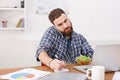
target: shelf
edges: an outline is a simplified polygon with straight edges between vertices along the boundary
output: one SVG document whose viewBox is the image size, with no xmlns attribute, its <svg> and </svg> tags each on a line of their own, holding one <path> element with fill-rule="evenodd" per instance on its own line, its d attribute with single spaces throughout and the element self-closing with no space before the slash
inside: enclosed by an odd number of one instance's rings
<svg viewBox="0 0 120 80">
<path fill-rule="evenodd" d="M 0 30 L 25 30 L 26 26 L 26 4 L 25 3 L 27 2 L 23 2 L 27 0 L 21 0 L 23 1 L 22 4 L 23 4 L 22 6 L 20 2 L 19 1 L 19 0 L 13 0 L 13 3 L 15 1 L 16 3 L 11 4 L 13 5 L 9 5 L 9 1 L 7 0 L 5 0 L 5 2 L 7 3 L 6 5 L 3 0 L 3 5 L 0 7 Z M 18 7 L 11 7 L 15 5 Z M 5 25 L 6 25 L 6 27 L 2 26 Z M 1 7 L 4 6 L 6 7 Z M 4 22 L 7 21 L 6 23 Z"/>
<path fill-rule="evenodd" d="M 0 8 L 0 10 L 14 10 L 12 11 L 16 10 L 19 10 L 24 11 L 24 8 Z"/>
<path fill-rule="evenodd" d="M 25 30 L 25 28 L 0 28 L 0 30 Z"/>
</svg>

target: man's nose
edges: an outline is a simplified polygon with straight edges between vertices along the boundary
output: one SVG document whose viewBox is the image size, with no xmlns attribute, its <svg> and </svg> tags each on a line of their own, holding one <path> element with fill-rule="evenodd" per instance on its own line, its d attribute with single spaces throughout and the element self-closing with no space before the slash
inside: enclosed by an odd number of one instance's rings
<svg viewBox="0 0 120 80">
<path fill-rule="evenodd" d="M 66 22 L 65 24 L 64 22 L 63 27 L 66 28 L 67 26 Z"/>
</svg>

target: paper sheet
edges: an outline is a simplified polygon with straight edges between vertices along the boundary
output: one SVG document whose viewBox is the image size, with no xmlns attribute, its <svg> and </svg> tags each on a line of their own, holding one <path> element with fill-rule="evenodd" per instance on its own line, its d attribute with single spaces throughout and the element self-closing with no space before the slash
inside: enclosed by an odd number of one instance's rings
<svg viewBox="0 0 120 80">
<path fill-rule="evenodd" d="M 68 72 L 70 70 L 66 68 L 61 69 L 63 70 L 54 70 L 54 72 Z"/>
<path fill-rule="evenodd" d="M 41 78 L 46 75 L 51 74 L 51 72 L 39 70 L 32 68 L 27 68 L 14 72 L 8 74 L 2 75 L 1 74 L 0 78 L 12 80 L 36 80 L 40 78 Z"/>
<path fill-rule="evenodd" d="M 120 80 L 120 71 L 116 72 L 115 72 L 112 80 Z"/>
</svg>

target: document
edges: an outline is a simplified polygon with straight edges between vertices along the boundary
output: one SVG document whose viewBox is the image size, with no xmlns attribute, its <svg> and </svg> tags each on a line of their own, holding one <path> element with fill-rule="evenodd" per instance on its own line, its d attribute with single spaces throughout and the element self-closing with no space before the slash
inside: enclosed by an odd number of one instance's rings
<svg viewBox="0 0 120 80">
<path fill-rule="evenodd" d="M 54 70 L 54 72 L 68 72 L 70 70 L 66 68 L 61 69 L 63 70 Z"/>
<path fill-rule="evenodd" d="M 2 75 L 1 74 L 0 78 L 4 79 L 15 80 L 37 80 L 47 75 L 53 73 L 51 72 L 39 70 L 32 68 L 27 68 L 14 72 L 8 74 Z"/>
<path fill-rule="evenodd" d="M 115 72 L 112 80 L 120 80 L 120 71 L 116 72 Z"/>
</svg>

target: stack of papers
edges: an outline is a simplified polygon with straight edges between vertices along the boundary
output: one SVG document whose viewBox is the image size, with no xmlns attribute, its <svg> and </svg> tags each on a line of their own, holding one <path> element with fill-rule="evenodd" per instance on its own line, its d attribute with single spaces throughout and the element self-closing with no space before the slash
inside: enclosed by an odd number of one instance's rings
<svg viewBox="0 0 120 80">
<path fill-rule="evenodd" d="M 1 74 L 0 78 L 4 79 L 15 80 L 37 80 L 49 74 L 51 74 L 51 72 L 39 70 L 32 68 L 27 68 L 25 69 L 24 69 L 14 72 L 8 74 L 2 75 Z"/>
</svg>

